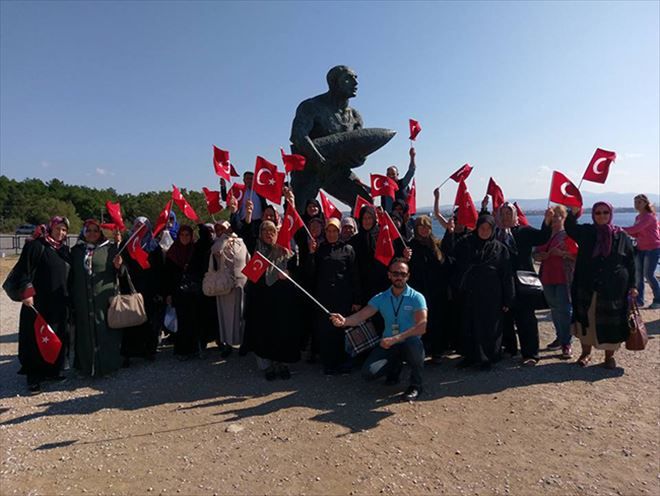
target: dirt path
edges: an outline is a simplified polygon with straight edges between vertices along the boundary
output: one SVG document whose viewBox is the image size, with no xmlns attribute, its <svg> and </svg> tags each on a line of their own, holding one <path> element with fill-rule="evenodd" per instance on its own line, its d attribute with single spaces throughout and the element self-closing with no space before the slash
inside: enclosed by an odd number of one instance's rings
<svg viewBox="0 0 660 496">
<path fill-rule="evenodd" d="M 660 401 L 659 344 L 660 312 L 644 311 L 652 338 L 648 349 L 638 354 L 623 350 L 617 356 L 621 368 L 612 372 L 595 365 L 584 370 L 558 359 L 555 352 L 544 352 L 544 358 L 536 368 L 524 368 L 506 360 L 489 373 L 457 371 L 452 357 L 439 366 L 427 364 L 425 396 L 416 404 L 401 404 L 395 398 L 402 388 L 363 383 L 357 373 L 347 377 L 324 377 L 317 366 L 296 364 L 291 381 L 266 382 L 258 373 L 252 357 L 222 359 L 213 347 L 201 361 L 178 362 L 167 349 L 160 352 L 154 364 L 140 363 L 102 380 L 78 379 L 73 372 L 66 383 L 46 385 L 44 394 L 26 397 L 24 377 L 16 375 L 18 305 L 0 294 L 0 494 L 10 494 L 408 494 L 619 495 L 660 494 L 659 439 Z M 541 314 L 542 344 L 552 340 L 552 327 L 545 312 Z M 0 277 L 3 281 L 11 260 L 0 260 Z"/>
</svg>

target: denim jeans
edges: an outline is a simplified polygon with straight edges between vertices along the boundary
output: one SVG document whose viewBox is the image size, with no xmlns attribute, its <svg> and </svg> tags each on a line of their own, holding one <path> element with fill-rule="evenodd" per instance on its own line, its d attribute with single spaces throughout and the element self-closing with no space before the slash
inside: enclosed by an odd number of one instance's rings
<svg viewBox="0 0 660 496">
<path fill-rule="evenodd" d="M 378 345 L 370 352 L 362 368 L 362 375 L 367 380 L 371 380 L 376 379 L 385 375 L 389 378 L 393 379 L 398 378 L 402 368 L 402 363 L 404 359 L 411 368 L 410 385 L 418 387 L 422 387 L 422 372 L 425 356 L 422 341 L 419 337 L 415 336 L 406 339 L 403 343 L 396 344 L 388 349 L 385 349 Z"/>
<path fill-rule="evenodd" d="M 564 284 L 548 284 L 543 287 L 546 300 L 550 308 L 553 322 L 556 332 L 557 338 L 562 346 L 570 345 L 571 341 L 571 329 L 570 331 L 572 312 L 572 306 L 569 296 L 569 287 Z"/>
<path fill-rule="evenodd" d="M 653 303 L 660 303 L 660 284 L 656 278 L 655 273 L 660 255 L 660 247 L 652 250 L 638 250 L 636 254 L 635 265 L 636 263 L 636 281 L 637 289 L 639 294 L 637 299 L 638 305 L 643 305 L 644 301 L 644 280 L 645 278 L 653 290 Z"/>
</svg>

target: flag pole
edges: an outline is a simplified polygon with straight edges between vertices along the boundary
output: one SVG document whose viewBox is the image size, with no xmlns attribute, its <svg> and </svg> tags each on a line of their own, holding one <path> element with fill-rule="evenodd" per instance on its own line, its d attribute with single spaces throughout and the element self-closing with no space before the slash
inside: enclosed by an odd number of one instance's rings
<svg viewBox="0 0 660 496">
<path fill-rule="evenodd" d="M 450 177 L 449 177 L 439 185 L 439 189 L 440 188 L 452 178 Z"/>
<path fill-rule="evenodd" d="M 146 227 L 146 224 L 143 224 L 136 232 L 131 235 L 124 245 L 119 251 L 116 255 L 117 256 L 119 256 L 126 247 L 135 236 L 141 232 L 144 227 Z"/>
<path fill-rule="evenodd" d="M 275 265 L 275 264 L 265 257 L 264 257 L 273 268 L 283 275 L 289 280 L 298 288 L 317 305 L 327 314 L 330 315 L 331 312 L 325 307 L 307 291 L 302 287 L 294 280 L 284 271 Z"/>
</svg>

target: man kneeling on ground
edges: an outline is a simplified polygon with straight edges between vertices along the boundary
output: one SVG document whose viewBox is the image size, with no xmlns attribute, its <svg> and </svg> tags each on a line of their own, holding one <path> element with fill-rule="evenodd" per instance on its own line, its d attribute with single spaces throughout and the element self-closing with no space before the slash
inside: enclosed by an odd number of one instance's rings
<svg viewBox="0 0 660 496">
<path fill-rule="evenodd" d="M 375 379 L 386 375 L 386 384 L 394 384 L 398 382 L 404 359 L 411 368 L 410 385 L 401 398 L 407 401 L 415 401 L 422 392 L 422 371 L 424 359 L 424 348 L 420 337 L 426 332 L 427 316 L 427 306 L 424 296 L 407 285 L 409 274 L 409 266 L 402 258 L 396 258 L 389 264 L 388 275 L 392 285 L 389 289 L 374 296 L 363 309 L 348 317 L 335 313 L 330 314 L 330 321 L 337 327 L 353 327 L 380 312 L 385 322 L 385 329 L 379 345 L 371 351 L 363 366 L 362 373 L 367 380 Z"/>
</svg>

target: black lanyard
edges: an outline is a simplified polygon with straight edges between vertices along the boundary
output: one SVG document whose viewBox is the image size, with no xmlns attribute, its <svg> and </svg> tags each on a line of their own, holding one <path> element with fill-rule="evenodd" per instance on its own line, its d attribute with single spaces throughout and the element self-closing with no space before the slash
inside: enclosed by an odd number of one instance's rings
<svg viewBox="0 0 660 496">
<path fill-rule="evenodd" d="M 391 294 L 390 297 L 392 307 L 394 314 L 395 319 L 395 323 L 398 323 L 398 315 L 402 304 L 404 299 L 404 295 L 402 293 L 401 298 L 397 308 L 396 309 L 394 303 L 394 299 Z"/>
</svg>

